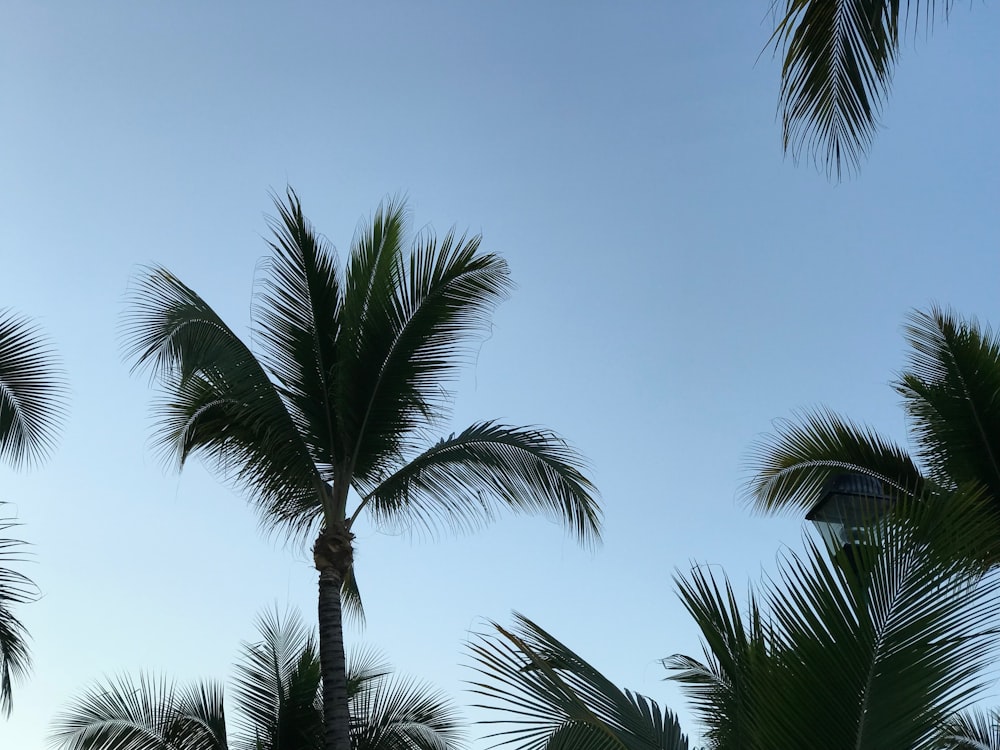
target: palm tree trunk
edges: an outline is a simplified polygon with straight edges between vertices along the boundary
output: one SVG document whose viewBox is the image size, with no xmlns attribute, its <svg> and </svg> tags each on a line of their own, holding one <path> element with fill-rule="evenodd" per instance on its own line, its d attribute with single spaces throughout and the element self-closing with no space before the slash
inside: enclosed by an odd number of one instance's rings
<svg viewBox="0 0 1000 750">
<path fill-rule="evenodd" d="M 318 609 L 320 660 L 323 685 L 324 750 L 351 750 L 349 709 L 347 687 L 347 675 L 343 633 L 341 592 L 344 580 L 353 563 L 353 535 L 343 523 L 336 523 L 322 530 L 313 547 L 314 562 L 319 574 L 319 605 Z"/>
<path fill-rule="evenodd" d="M 350 718 L 348 704 L 345 651 L 343 637 L 341 597 L 342 576 L 330 566 L 320 571 L 319 582 L 319 634 L 320 656 L 323 686 L 324 750 L 350 750 Z"/>
</svg>

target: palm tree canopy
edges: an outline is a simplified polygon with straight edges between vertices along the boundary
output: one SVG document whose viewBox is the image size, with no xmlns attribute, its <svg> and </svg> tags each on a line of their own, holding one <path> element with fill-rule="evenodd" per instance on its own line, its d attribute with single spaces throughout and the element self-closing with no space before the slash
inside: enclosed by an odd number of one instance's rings
<svg viewBox="0 0 1000 750">
<path fill-rule="evenodd" d="M 855 172 L 874 140 L 882 107 L 888 96 L 901 33 L 923 27 L 929 28 L 937 17 L 947 16 L 953 4 L 952 0 L 907 3 L 904 11 L 899 0 L 784 0 L 780 7 L 778 21 L 770 42 L 783 59 L 779 108 L 781 112 L 784 149 L 796 158 L 804 153 L 838 179 L 844 171 Z"/>
<path fill-rule="evenodd" d="M 1000 750 L 1000 713 L 993 711 L 988 713 L 978 710 L 972 710 L 958 715 L 947 722 L 941 730 L 936 750 Z"/>
<path fill-rule="evenodd" d="M 987 507 L 981 510 L 982 522 L 995 527 L 1000 521 L 1000 456 L 996 452 L 1000 437 L 1000 337 L 973 319 L 963 320 L 950 310 L 935 307 L 910 314 L 905 329 L 910 358 L 893 386 L 902 397 L 915 455 L 871 429 L 822 409 L 800 414 L 797 419 L 781 423 L 775 433 L 758 443 L 751 457 L 752 477 L 746 489 L 755 509 L 767 512 L 786 510 L 811 510 L 820 502 L 830 479 L 841 473 L 859 473 L 879 479 L 888 495 L 919 497 L 965 490 L 983 492 Z M 996 542 L 971 553 L 985 560 L 998 558 Z"/>
<path fill-rule="evenodd" d="M 849 557 L 833 558 L 809 539 L 804 554 L 785 555 L 776 580 L 766 580 L 742 607 L 729 581 L 700 568 L 678 581 L 682 600 L 703 633 L 705 648 L 704 660 L 679 655 L 664 661 L 692 699 L 711 749 L 876 749 L 894 747 L 933 750 L 943 723 L 978 698 L 989 683 L 985 673 L 994 658 L 992 647 L 996 615 L 1000 612 L 1000 579 L 994 573 L 983 579 L 979 568 L 955 554 L 956 534 L 980 545 L 993 533 L 980 525 L 975 512 L 958 512 L 958 522 L 942 525 L 941 518 L 983 502 L 980 493 L 961 493 L 932 501 L 900 502 L 882 523 L 869 527 Z"/>
<path fill-rule="evenodd" d="M 16 467 L 39 460 L 51 450 L 55 434 L 61 424 L 65 409 L 65 386 L 56 357 L 39 331 L 29 320 L 11 312 L 0 310 L 0 460 L 5 460 Z"/>
<path fill-rule="evenodd" d="M 257 619 L 260 640 L 243 644 L 232 688 L 237 716 L 235 738 L 228 738 L 222 686 L 208 681 L 183 689 L 168 681 L 145 675 L 101 680 L 56 718 L 52 743 L 63 750 L 273 750 L 319 750 L 322 746 L 322 711 L 320 669 L 314 636 L 296 613 L 267 612 Z M 352 747 L 356 750 L 456 750 L 462 747 L 461 719 L 450 699 L 426 685 L 394 676 L 389 665 L 365 651 L 349 667 Z"/>
<path fill-rule="evenodd" d="M 494 623 L 495 633 L 480 634 L 469 646 L 477 677 L 471 684 L 472 692 L 487 701 L 477 706 L 496 713 L 499 718 L 481 722 L 496 729 L 487 738 L 495 741 L 492 747 L 510 747 L 516 750 L 688 750 L 688 743 L 674 715 L 645 696 L 619 689 L 590 664 L 533 622 L 515 613 L 515 628 L 508 630 Z"/>
<path fill-rule="evenodd" d="M 163 396 L 156 406 L 157 441 L 165 455 L 182 463 L 197 453 L 243 489 L 260 511 L 264 523 L 294 535 L 345 522 L 348 527 L 365 506 L 377 522 L 443 520 L 457 510 L 460 525 L 489 521 L 499 507 L 550 514 L 562 520 L 582 541 L 597 541 L 601 518 L 592 484 L 576 468 L 583 460 L 551 431 L 480 423 L 421 453 L 421 440 L 449 413 L 450 396 L 442 387 L 454 374 L 471 336 L 488 324 L 492 310 L 511 288 L 506 263 L 494 254 L 480 252 L 480 237 L 421 233 L 409 245 L 408 214 L 401 200 L 389 200 L 357 234 L 343 272 L 331 245 L 305 220 L 298 197 L 290 189 L 273 222 L 272 256 L 257 287 L 251 338 L 261 349 L 255 355 L 194 291 L 163 268 L 152 268 L 136 282 L 124 328 L 128 356 L 163 385 Z M 447 490 L 439 498 L 426 490 L 431 478 Z M 358 492 L 358 507 L 348 508 L 348 488 Z"/>
</svg>

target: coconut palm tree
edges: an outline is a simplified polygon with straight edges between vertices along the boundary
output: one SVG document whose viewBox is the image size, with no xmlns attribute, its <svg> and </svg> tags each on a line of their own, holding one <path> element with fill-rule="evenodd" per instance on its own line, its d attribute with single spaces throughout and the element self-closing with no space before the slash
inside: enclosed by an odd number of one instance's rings
<svg viewBox="0 0 1000 750">
<path fill-rule="evenodd" d="M 842 171 L 855 171 L 874 140 L 882 107 L 888 96 L 901 35 L 921 27 L 929 28 L 937 18 L 947 16 L 953 4 L 952 0 L 901 3 L 897 0 L 784 0 L 774 5 L 779 11 L 777 25 L 770 42 L 783 58 L 780 97 L 784 149 L 797 158 L 805 151 L 815 161 L 824 163 L 828 173 L 840 178 Z"/>
<path fill-rule="evenodd" d="M 913 311 L 904 330 L 911 353 L 906 367 L 893 385 L 902 398 L 914 449 L 913 453 L 871 429 L 825 410 L 807 412 L 784 424 L 756 445 L 751 462 L 753 474 L 747 491 L 757 511 L 814 510 L 833 478 L 842 473 L 864 474 L 879 481 L 889 496 L 917 497 L 952 493 L 960 488 L 982 494 L 984 502 L 973 510 L 982 514 L 981 521 L 997 530 L 993 540 L 981 547 L 968 546 L 964 552 L 992 565 L 1000 559 L 1000 434 L 1000 337 L 973 319 L 962 320 L 950 311 L 935 307 L 927 311 Z"/>
<path fill-rule="evenodd" d="M 990 683 L 986 674 L 994 659 L 995 619 L 1000 610 L 1000 577 L 982 578 L 979 567 L 953 554 L 954 532 L 981 540 L 985 533 L 972 513 L 961 513 L 959 526 L 939 524 L 953 504 L 976 505 L 982 497 L 963 493 L 944 502 L 900 503 L 881 524 L 867 528 L 853 565 L 829 556 L 824 548 L 807 539 L 804 553 L 784 555 L 778 574 L 752 590 L 744 605 L 726 576 L 701 567 L 678 579 L 681 599 L 703 634 L 704 654 L 700 659 L 678 654 L 663 661 L 690 699 L 708 750 L 881 750 L 888 748 L 939 750 L 944 721 L 970 705 Z M 647 699 L 618 689 L 568 648 L 520 616 L 515 628 L 481 636 L 470 647 L 478 674 L 472 690 L 488 699 L 481 706 L 498 712 L 490 739 L 516 750 L 668 750 L 687 747 L 674 718 Z"/>
<path fill-rule="evenodd" d="M 64 385 L 54 356 L 44 338 L 30 321 L 9 311 L 0 311 L 0 459 L 17 468 L 42 460 L 51 449 L 64 412 Z M 23 561 L 24 543 L 16 539 L 0 538 L 0 712 L 8 716 L 12 708 L 13 682 L 26 676 L 30 663 L 26 629 L 15 614 L 15 606 L 33 600 L 36 590 L 30 580 L 6 565 Z M 17 526 L 11 518 L 0 518 L 0 534 Z"/>
<path fill-rule="evenodd" d="M 266 525 L 294 536 L 314 538 L 313 557 L 319 576 L 319 636 L 323 681 L 326 750 L 347 750 L 349 724 L 342 630 L 342 607 L 358 605 L 353 566 L 353 527 L 363 515 L 380 528 L 437 530 L 470 528 L 491 520 L 499 508 L 549 515 L 561 521 L 584 543 L 599 539 L 600 513 L 592 486 L 580 470 L 581 458 L 549 430 L 481 421 L 419 450 L 419 440 L 442 421 L 450 401 L 444 385 L 468 336 L 487 323 L 491 310 L 510 288 L 507 266 L 497 255 L 479 252 L 480 237 L 418 235 L 407 253 L 407 213 L 401 201 L 389 201 L 356 233 L 346 271 L 341 271 L 334 250 L 304 218 L 298 197 L 289 189 L 285 203 L 278 200 L 271 257 L 253 307 L 252 339 L 260 346 L 256 355 L 194 291 L 164 268 L 152 268 L 137 281 L 126 324 L 127 351 L 138 367 L 149 367 L 165 390 L 157 409 L 159 446 L 180 464 L 198 454 L 244 491 Z"/>
<path fill-rule="evenodd" d="M 228 738 L 223 689 L 218 683 L 204 682 L 182 689 L 169 682 L 144 675 L 137 680 L 126 677 L 99 682 L 56 719 L 52 742 L 64 750 L 147 750 L 154 747 L 166 750 L 320 750 L 323 740 L 322 707 L 319 660 L 313 635 L 297 616 L 269 613 L 258 619 L 260 641 L 243 645 L 234 683 L 237 733 L 233 739 Z M 353 750 L 453 750 L 460 747 L 460 723 L 455 708 L 447 698 L 422 683 L 393 676 L 391 669 L 372 652 L 365 652 L 348 667 L 349 702 L 351 714 L 351 741 Z"/>
</svg>

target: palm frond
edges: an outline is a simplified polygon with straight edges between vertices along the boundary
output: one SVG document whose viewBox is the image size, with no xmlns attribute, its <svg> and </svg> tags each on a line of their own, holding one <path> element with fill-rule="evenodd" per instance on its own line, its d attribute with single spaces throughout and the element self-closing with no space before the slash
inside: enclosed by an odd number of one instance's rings
<svg viewBox="0 0 1000 750">
<path fill-rule="evenodd" d="M 1000 613 L 1000 577 L 981 577 L 981 568 L 960 556 L 940 553 L 951 544 L 956 527 L 939 534 L 934 521 L 942 511 L 935 502 L 900 500 L 886 520 L 870 527 L 848 557 L 831 558 L 808 538 L 804 555 L 788 554 L 782 562 L 777 581 L 766 581 L 761 594 L 768 628 L 756 634 L 719 623 L 739 623 L 734 598 L 714 596 L 720 588 L 710 572 L 695 570 L 684 587 L 691 600 L 712 599 L 690 609 L 705 636 L 707 646 L 720 663 L 729 657 L 714 646 L 732 638 L 732 629 L 750 645 L 748 665 L 740 747 L 780 750 L 808 747 L 820 750 L 849 747 L 861 750 L 892 747 L 930 748 L 943 721 L 975 700 L 986 686 L 985 670 L 992 661 L 996 614 Z M 961 534 L 972 544 L 986 543 L 976 515 L 958 513 L 965 519 Z M 727 618 L 698 616 L 719 609 L 720 602 Z M 951 503 L 979 502 L 974 496 L 953 498 Z"/>
<path fill-rule="evenodd" d="M 66 387 L 57 359 L 46 340 L 29 320 L 6 310 L 0 310 L 0 459 L 9 462 L 16 467 L 35 462 L 45 457 L 53 447 L 54 438 L 64 418 L 66 406 Z"/>
<path fill-rule="evenodd" d="M 1000 502 L 1000 376 L 1000 337 L 973 319 L 961 320 L 950 310 L 934 307 L 927 311 L 915 311 L 910 316 L 905 330 L 910 349 L 909 364 L 895 386 L 903 397 L 920 457 L 929 472 L 939 483 L 952 485 L 977 480 L 983 483 Z"/>
<path fill-rule="evenodd" d="M 30 579 L 7 565 L 21 563 L 24 559 L 25 543 L 15 538 L 0 537 L 0 714 L 9 715 L 12 709 L 14 684 L 27 676 L 30 666 L 30 656 L 27 630 L 15 614 L 15 606 L 33 601 L 37 598 L 37 589 Z M 11 519 L 0 517 L 0 535 L 20 526 Z"/>
<path fill-rule="evenodd" d="M 50 738 L 53 745 L 61 750 L 149 750 L 154 747 L 175 750 L 226 750 L 225 722 L 222 712 L 222 687 L 209 683 L 185 694 L 178 691 L 172 683 L 143 674 L 138 681 L 125 677 L 104 680 L 94 685 L 69 708 L 57 715 Z"/>
<path fill-rule="evenodd" d="M 918 495 L 925 491 L 927 483 L 917 466 L 904 449 L 868 427 L 860 426 L 827 410 L 798 413 L 794 419 L 781 421 L 773 434 L 766 436 L 753 447 L 749 461 L 753 475 L 744 491 L 757 510 L 764 512 L 783 510 L 811 510 L 822 497 L 830 478 L 840 473 L 859 473 L 879 479 L 889 491 L 904 495 Z"/>
<path fill-rule="evenodd" d="M 348 676 L 352 748 L 356 750 L 453 750 L 462 746 L 462 722 L 458 712 L 448 697 L 422 683 L 392 675 L 385 663 L 372 653 L 362 654 L 360 658 L 353 657 Z"/>
<path fill-rule="evenodd" d="M 397 269 L 372 280 L 372 285 L 393 283 L 393 287 L 384 289 L 366 306 L 357 330 L 344 327 L 347 340 L 358 341 L 345 360 L 344 382 L 352 388 L 341 407 L 352 411 L 345 432 L 354 445 L 355 475 L 369 480 L 398 459 L 400 448 L 408 436 L 446 415 L 451 405 L 443 387 L 460 361 L 459 355 L 472 335 L 488 326 L 490 314 L 509 289 L 510 283 L 506 263 L 494 254 L 479 254 L 481 237 L 457 236 L 451 232 L 439 241 L 427 232 L 417 238 L 406 262 L 399 248 L 392 252 Z M 357 307 L 357 302 L 349 297 L 345 304 Z M 359 286 L 356 282 L 347 293 L 354 294 Z M 361 247 L 377 244 L 374 237 Z"/>
<path fill-rule="evenodd" d="M 987 713 L 979 710 L 970 710 L 954 717 L 948 721 L 942 729 L 935 750 L 1000 750 L 1000 713 L 995 711 Z"/>
<path fill-rule="evenodd" d="M 240 716 L 241 734 L 247 739 L 242 747 L 252 750 L 260 740 L 268 747 L 317 748 L 321 746 L 322 732 L 321 707 L 317 700 L 321 678 L 318 654 L 312 633 L 292 610 L 280 615 L 275 611 L 260 616 L 256 624 L 262 640 L 255 643 L 245 643 L 233 683 L 233 691 Z"/>
<path fill-rule="evenodd" d="M 470 684 L 470 690 L 486 702 L 476 706 L 497 713 L 502 717 L 481 722 L 496 728 L 487 738 L 495 741 L 492 747 L 510 747 L 523 750 L 687 750 L 688 744 L 674 715 L 647 698 L 619 689 L 590 664 L 527 618 L 515 613 L 515 628 L 509 631 L 494 623 L 495 633 L 479 634 L 468 648 L 474 662 L 472 668 L 481 676 Z"/>
<path fill-rule="evenodd" d="M 333 465 L 343 463 L 345 448 L 339 441 L 334 401 L 338 356 L 339 321 L 342 293 L 336 254 L 329 242 L 319 235 L 304 216 L 298 196 L 289 187 L 285 203 L 274 197 L 279 216 L 271 224 L 275 240 L 269 243 L 273 251 L 254 306 L 255 331 L 264 345 L 264 362 L 276 377 L 299 431 L 304 437 L 321 472 L 331 476 Z"/>
<path fill-rule="evenodd" d="M 127 357 L 135 363 L 133 369 L 148 368 L 163 387 L 163 396 L 154 409 L 158 424 L 156 442 L 165 455 L 182 463 L 197 453 L 225 478 L 247 492 L 248 499 L 261 510 L 262 521 L 295 533 L 310 529 L 321 514 L 326 491 L 308 450 L 277 390 L 249 349 L 195 292 L 163 268 L 153 268 L 136 282 L 124 327 Z"/>
<path fill-rule="evenodd" d="M 593 485 L 578 468 L 583 462 L 577 453 L 551 432 L 537 428 L 515 428 L 491 422 L 481 422 L 443 440 L 415 458 L 365 494 L 355 516 L 365 507 L 379 526 L 407 529 L 420 528 L 432 533 L 443 526 L 458 530 L 473 528 L 492 520 L 498 507 L 505 507 L 516 512 L 546 514 L 561 522 L 581 541 L 594 544 L 600 540 L 601 515 Z"/>
</svg>

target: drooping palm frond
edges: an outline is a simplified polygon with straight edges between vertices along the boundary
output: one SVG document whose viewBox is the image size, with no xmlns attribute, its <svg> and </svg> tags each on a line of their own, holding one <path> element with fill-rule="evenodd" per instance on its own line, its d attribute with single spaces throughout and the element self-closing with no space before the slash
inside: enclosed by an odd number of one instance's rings
<svg viewBox="0 0 1000 750">
<path fill-rule="evenodd" d="M 351 719 L 351 738 L 353 750 L 456 750 L 463 746 L 462 720 L 450 699 L 426 684 L 394 675 L 386 662 L 374 652 L 364 651 L 352 656 L 348 669 L 348 688 Z"/>
<path fill-rule="evenodd" d="M 42 459 L 51 450 L 55 435 L 64 419 L 66 388 L 56 357 L 44 337 L 29 320 L 7 310 L 0 310 L 0 459 L 10 463 L 16 467 Z"/>
<path fill-rule="evenodd" d="M 271 222 L 275 239 L 269 243 L 273 251 L 253 307 L 256 332 L 264 347 L 262 360 L 277 379 L 286 402 L 321 474 L 332 479 L 334 464 L 343 464 L 346 447 L 339 438 L 340 425 L 336 405 L 342 284 L 335 250 L 313 227 L 304 216 L 298 196 L 289 187 L 286 204 L 274 198 L 279 217 Z"/>
<path fill-rule="evenodd" d="M 432 533 L 442 526 L 459 530 L 473 528 L 492 519 L 498 507 L 507 507 L 517 512 L 542 513 L 561 521 L 584 543 L 599 542 L 601 517 L 594 486 L 576 469 L 583 461 L 575 451 L 549 431 L 537 428 L 516 428 L 491 422 L 481 422 L 443 440 L 415 458 L 365 494 L 355 516 L 365 507 L 378 525 L 408 529 L 418 527 Z"/>
<path fill-rule="evenodd" d="M 860 426 L 827 410 L 800 413 L 795 419 L 779 422 L 776 431 L 758 442 L 752 449 L 750 460 L 754 473 L 746 488 L 746 493 L 757 510 L 767 512 L 782 510 L 811 510 L 820 500 L 831 477 L 844 473 L 856 473 L 875 477 L 885 485 L 886 491 L 906 495 L 919 495 L 925 491 L 927 483 L 920 470 L 904 449 L 868 427 Z"/>
<path fill-rule="evenodd" d="M 527 618 L 515 613 L 515 628 L 509 631 L 494 623 L 496 632 L 481 634 L 468 646 L 474 662 L 472 668 L 481 675 L 470 683 L 472 692 L 487 701 L 476 706 L 496 713 L 500 718 L 480 722 L 496 728 L 487 738 L 495 741 L 492 747 L 510 747 L 523 750 L 687 750 L 688 744 L 674 715 L 646 697 L 619 689 L 590 664 Z"/>
<path fill-rule="evenodd" d="M 961 321 L 952 311 L 932 306 L 928 311 L 915 311 L 909 316 L 905 331 L 910 350 L 909 362 L 895 387 L 903 397 L 920 459 L 937 482 L 951 486 L 970 481 L 979 481 L 990 490 L 1000 509 L 1000 337 L 974 319 Z"/>
<path fill-rule="evenodd" d="M 373 283 L 395 283 L 394 287 L 380 293 L 381 302 L 368 304 L 358 324 L 363 328 L 357 332 L 347 329 L 344 333 L 346 340 L 364 339 L 344 360 L 344 383 L 352 388 L 341 405 L 354 414 L 346 428 L 346 437 L 354 443 L 356 459 L 354 475 L 368 481 L 398 462 L 401 448 L 409 436 L 446 416 L 451 406 L 444 386 L 460 361 L 459 355 L 471 336 L 487 327 L 492 310 L 511 287 L 506 263 L 496 255 L 479 253 L 481 237 L 456 236 L 452 231 L 439 241 L 426 231 L 414 243 L 407 260 L 400 254 L 395 262 L 400 266 L 394 278 L 374 278 Z M 349 296 L 346 304 L 357 305 Z"/>
<path fill-rule="evenodd" d="M 770 42 L 783 57 L 780 105 L 785 150 L 797 158 L 804 152 L 839 180 L 843 171 L 854 172 L 873 142 L 882 107 L 888 96 L 901 32 L 908 24 L 913 28 L 922 23 L 929 25 L 941 9 L 946 15 L 953 1 L 944 0 L 907 3 L 905 14 L 901 17 L 900 0 L 783 0 L 778 23 Z"/>
<path fill-rule="evenodd" d="M 8 566 L 23 562 L 25 543 L 15 538 L 0 537 L 0 714 L 9 715 L 12 709 L 13 685 L 25 677 L 30 667 L 30 655 L 27 643 L 28 633 L 14 612 L 17 605 L 33 601 L 37 595 L 37 589 L 30 579 Z M 0 534 L 5 534 L 19 525 L 9 518 L 0 517 Z"/>
<path fill-rule="evenodd" d="M 70 708 L 56 716 L 51 737 L 52 744 L 62 750 L 150 750 L 154 748 L 166 750 L 227 750 L 221 685 L 206 683 L 186 692 L 178 690 L 172 683 L 143 674 L 137 682 L 127 677 L 103 680 L 92 687 Z"/>
<path fill-rule="evenodd" d="M 281 616 L 274 610 L 258 617 L 257 628 L 261 637 L 260 642 L 244 644 L 233 683 L 233 691 L 240 716 L 239 726 L 244 740 L 233 744 L 236 749 L 257 750 L 260 746 L 277 749 L 316 750 L 322 746 L 322 712 L 318 697 L 320 686 L 320 665 L 314 637 L 296 613 L 290 611 Z"/>
<path fill-rule="evenodd" d="M 721 589 L 711 573 L 697 568 L 682 585 L 683 597 L 719 664 L 728 659 L 728 652 L 716 653 L 716 645 L 733 639 L 733 630 L 749 645 L 748 669 L 743 670 L 745 703 L 740 712 L 740 748 L 839 750 L 846 747 L 868 750 L 892 747 L 933 749 L 938 730 L 947 718 L 970 705 L 986 687 L 985 670 L 991 662 L 996 617 L 1000 610 L 1000 579 L 994 575 L 983 579 L 978 568 L 958 555 L 941 553 L 936 547 L 953 543 L 954 527 L 939 535 L 934 521 L 941 513 L 935 502 L 900 501 L 885 521 L 870 527 L 846 557 L 832 558 L 808 539 L 804 555 L 790 554 L 783 559 L 777 581 L 765 581 L 760 596 L 765 627 L 756 634 L 740 627 L 734 598 L 715 595 Z M 984 543 L 993 530 L 982 531 L 973 513 L 965 514 L 961 535 L 972 544 Z M 975 494 L 951 499 L 952 505 L 979 501 Z"/>
<path fill-rule="evenodd" d="M 942 729 L 934 750 L 1000 750 L 1000 712 L 994 711 L 988 713 L 977 710 L 970 710 L 950 719 Z"/>
<path fill-rule="evenodd" d="M 165 390 L 154 410 L 158 424 L 156 440 L 165 455 L 182 463 L 190 456 L 198 453 L 227 479 L 247 491 L 248 499 L 260 509 L 262 522 L 296 533 L 314 526 L 326 493 L 309 451 L 276 388 L 252 353 L 202 298 L 163 268 L 152 268 L 136 282 L 124 327 L 127 357 L 134 362 L 134 369 L 149 369 Z"/>
</svg>

